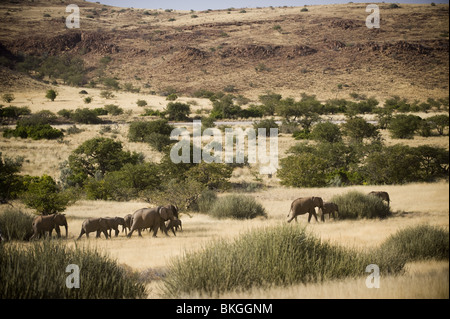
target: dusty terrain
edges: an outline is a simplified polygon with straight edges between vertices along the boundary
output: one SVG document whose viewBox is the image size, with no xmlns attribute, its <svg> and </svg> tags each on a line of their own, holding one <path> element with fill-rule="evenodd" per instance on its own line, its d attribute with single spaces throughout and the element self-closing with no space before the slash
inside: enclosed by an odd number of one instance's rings
<svg viewBox="0 0 450 319">
<path fill-rule="evenodd" d="M 181 102 L 193 102 L 193 114 L 212 107 L 210 100 L 192 98 L 190 94 L 200 89 L 222 90 L 227 86 L 234 86 L 235 94 L 242 94 L 256 102 L 258 95 L 271 91 L 299 99 L 301 93 L 316 94 L 321 101 L 331 98 L 348 98 L 351 92 L 373 96 L 381 101 L 393 95 L 424 101 L 428 98 L 448 97 L 448 5 L 402 5 L 397 9 L 389 9 L 387 4 L 381 4 L 381 29 L 367 30 L 365 5 L 359 4 L 308 6 L 308 12 L 301 12 L 302 7 L 246 9 L 244 13 L 239 9 L 206 12 L 194 12 L 126 9 L 73 0 L 81 9 L 81 29 L 65 29 L 65 6 L 59 1 L 33 1 L 4 1 L 0 2 L 0 54 L 16 60 L 20 54 L 37 55 L 59 55 L 65 53 L 81 56 L 89 70 L 88 76 L 96 81 L 101 57 L 109 56 L 113 59 L 104 71 L 105 76 L 116 77 L 121 85 L 128 81 L 141 89 L 140 94 L 114 90 L 115 97 L 106 100 L 99 95 L 103 87 L 85 88 L 93 103 L 85 104 L 79 92 L 82 88 L 46 84 L 0 65 L 0 95 L 13 92 L 15 99 L 11 105 L 28 106 L 33 113 L 42 110 L 56 111 L 84 107 L 95 108 L 114 103 L 124 109 L 124 114 L 113 118 L 112 132 L 102 133 L 102 125 L 76 125 L 84 131 L 57 141 L 35 141 L 0 137 L 0 152 L 10 157 L 21 156 L 25 158 L 21 173 L 39 176 L 46 173 L 58 180 L 60 173 L 59 166 L 75 148 L 88 139 L 102 135 L 122 141 L 126 150 L 142 152 L 147 161 L 158 161 L 162 155 L 143 143 L 132 143 L 127 140 L 128 123 L 139 118 L 144 110 L 136 105 L 137 99 L 144 99 L 153 110 L 163 110 L 168 102 L 161 94 L 170 86 L 179 93 Z M 326 241 L 363 250 L 375 248 L 390 235 L 405 227 L 426 224 L 449 228 L 449 183 L 445 182 L 384 186 L 357 186 L 342 188 L 323 188 L 301 189 L 280 187 L 276 179 L 264 178 L 264 189 L 246 194 L 256 198 L 266 209 L 269 218 L 245 221 L 217 220 L 202 214 L 181 215 L 184 231 L 167 238 L 160 234 L 155 239 L 145 232 L 142 239 L 134 235 L 130 240 L 122 234 L 112 240 L 84 238 L 76 244 L 97 247 L 149 279 L 149 298 L 160 298 L 158 286 L 170 260 L 188 251 L 200 249 L 212 241 L 221 238 L 231 239 L 251 229 L 284 223 L 292 200 L 301 196 L 321 195 L 325 200 L 353 189 L 362 191 L 385 190 L 391 195 L 393 216 L 385 220 L 330 221 L 308 224 L 307 229 Z M 408 264 L 405 274 L 381 279 L 381 288 L 369 290 L 364 285 L 365 278 L 252 291 L 218 296 L 228 298 L 449 298 L 448 262 L 426 261 Z M 74 245 L 84 218 L 106 216 L 124 216 L 149 204 L 133 200 L 125 203 L 81 200 L 66 209 L 69 225 L 69 245 Z M 407 141 L 391 139 L 383 130 L 385 144 L 431 145 L 449 148 L 448 136 L 418 137 Z M 297 142 L 290 135 L 279 135 L 279 153 L 282 158 L 287 150 Z M 247 169 L 236 169 L 231 180 L 237 182 L 253 182 L 253 177 Z M 55 87 L 59 94 L 54 103 L 45 98 L 45 90 Z M 307 225 L 305 217 L 298 222 L 302 226 Z M 14 206 L 27 210 L 17 201 Z M 419 114 L 426 117 L 434 114 Z"/>
<path fill-rule="evenodd" d="M 0 3 L 0 46 L 2 55 L 30 54 L 34 55 L 67 53 L 81 56 L 90 70 L 90 77 L 95 79 L 100 58 L 109 55 L 112 59 L 104 74 L 115 77 L 122 83 L 129 82 L 148 91 L 162 92 L 170 87 L 185 95 L 201 89 L 220 90 L 232 85 L 237 93 L 254 98 L 268 90 L 297 98 L 302 92 L 314 93 L 321 99 L 346 97 L 353 91 L 382 99 L 394 95 L 421 100 L 431 97 L 448 97 L 448 5 L 402 5 L 396 9 L 390 9 L 388 4 L 380 4 L 381 29 L 368 29 L 365 25 L 367 14 L 363 4 L 308 6 L 308 12 L 302 12 L 300 7 L 246 9 L 245 13 L 239 9 L 197 12 L 126 9 L 106 6 L 89 2 L 71 1 L 81 7 L 81 29 L 66 29 L 65 24 L 65 6 L 58 1 L 35 1 L 33 3 L 22 1 Z M 17 91 L 19 87 L 13 87 L 18 75 L 1 69 L 2 86 Z"/>
</svg>

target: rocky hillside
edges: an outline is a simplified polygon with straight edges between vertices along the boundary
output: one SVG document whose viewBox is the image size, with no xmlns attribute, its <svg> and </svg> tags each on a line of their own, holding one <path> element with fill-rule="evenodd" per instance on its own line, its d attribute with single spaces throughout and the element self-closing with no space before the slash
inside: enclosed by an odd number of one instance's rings
<svg viewBox="0 0 450 319">
<path fill-rule="evenodd" d="M 99 81 L 99 77 L 115 77 L 122 84 L 128 82 L 144 91 L 160 93 L 170 87 L 181 94 L 191 94 L 199 89 L 226 90 L 253 98 L 267 91 L 298 97 L 302 93 L 315 94 L 320 98 L 346 97 L 352 92 L 383 98 L 394 95 L 421 100 L 431 97 L 448 97 L 449 81 L 449 5 L 402 5 L 398 8 L 391 8 L 389 4 L 380 4 L 381 29 L 368 29 L 365 24 L 367 15 L 364 4 L 329 5 L 301 7 L 241 9 L 195 12 L 164 10 L 143 10 L 120 8 L 82 1 L 71 1 L 81 8 L 81 28 L 68 30 L 65 25 L 66 7 L 61 1 L 25 0 L 0 2 L 0 45 L 2 86 L 26 86 L 27 81 L 11 67 L 25 55 L 64 55 L 79 56 L 84 60 L 89 80 Z M 110 56 L 111 60 L 101 71 L 101 57 Z"/>
</svg>

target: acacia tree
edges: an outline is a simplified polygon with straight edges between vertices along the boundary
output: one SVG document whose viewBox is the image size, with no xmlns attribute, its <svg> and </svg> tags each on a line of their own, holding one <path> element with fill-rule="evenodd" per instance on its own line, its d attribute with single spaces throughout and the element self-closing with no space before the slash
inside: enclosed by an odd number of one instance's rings
<svg viewBox="0 0 450 319">
<path fill-rule="evenodd" d="M 134 164 L 143 163 L 143 155 L 135 152 L 124 151 L 121 142 L 112 140 L 112 139 L 100 137 L 101 138 L 94 138 L 86 141 L 76 149 L 72 153 L 69 157 L 68 165 L 73 175 L 69 179 L 73 182 L 81 184 L 89 177 L 95 178 L 102 177 L 108 172 L 119 171 L 126 163 Z"/>
<path fill-rule="evenodd" d="M 53 179 L 53 178 L 47 175 L 43 175 L 42 177 L 26 177 L 24 183 L 26 190 L 21 196 L 22 200 L 26 206 L 35 209 L 39 214 L 46 215 L 52 214 L 64 211 L 68 205 L 76 200 L 72 193 L 66 191 L 66 192 L 61 191 L 61 189 Z"/>
</svg>

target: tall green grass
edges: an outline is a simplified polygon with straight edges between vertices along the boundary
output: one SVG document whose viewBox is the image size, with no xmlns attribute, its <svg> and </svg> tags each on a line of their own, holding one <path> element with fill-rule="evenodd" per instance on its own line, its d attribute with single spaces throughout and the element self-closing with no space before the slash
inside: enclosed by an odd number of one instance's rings
<svg viewBox="0 0 450 319">
<path fill-rule="evenodd" d="M 267 214 L 263 206 L 252 197 L 247 196 L 243 195 L 233 195 L 235 194 L 222 197 L 214 201 L 208 213 L 210 215 L 216 218 L 222 219 L 226 218 L 243 219 L 252 219 L 258 217 L 258 216 L 267 217 Z"/>
<path fill-rule="evenodd" d="M 18 209 L 8 208 L 4 210 L 6 211 L 0 212 L 0 228 L 2 231 L 3 237 L 7 240 L 29 240 L 33 233 L 32 224 L 35 216 L 33 216 Z"/>
<path fill-rule="evenodd" d="M 391 214 L 390 209 L 381 199 L 375 196 L 371 196 L 357 191 L 351 191 L 345 194 L 333 196 L 330 201 L 336 203 L 339 208 L 339 219 L 353 219 L 366 218 L 370 219 L 375 218 L 383 218 L 387 217 Z"/>
<path fill-rule="evenodd" d="M 27 245 L 15 243 L 0 244 L 0 299 L 99 299 L 142 298 L 146 296 L 145 288 L 136 275 L 127 271 L 114 260 L 96 250 L 78 247 L 68 248 L 65 243 L 49 241 L 44 241 L 31 243 Z M 68 264 L 75 264 L 79 266 L 80 272 L 80 288 L 67 289 L 66 278 L 71 274 L 65 272 Z"/>
<path fill-rule="evenodd" d="M 243 235 L 231 242 L 223 241 L 217 241 L 197 252 L 187 253 L 182 257 L 172 260 L 162 289 L 165 297 L 176 298 L 182 297 L 194 292 L 209 295 L 214 295 L 229 291 L 245 290 L 255 286 L 290 285 L 288 284 L 315 282 L 341 278 L 362 276 L 368 264 L 378 264 L 383 273 L 397 273 L 404 267 L 404 261 L 391 255 L 382 255 L 378 250 L 368 253 L 364 253 L 323 242 L 319 239 L 305 232 L 305 228 L 300 228 L 289 225 L 280 226 L 255 230 Z"/>
<path fill-rule="evenodd" d="M 380 250 L 385 251 L 389 251 L 393 254 L 404 257 L 408 261 L 413 261 L 431 259 L 449 259 L 449 232 L 442 228 L 425 225 L 419 225 L 421 226 L 410 227 L 400 230 L 393 235 L 392 235 L 381 245 Z"/>
</svg>

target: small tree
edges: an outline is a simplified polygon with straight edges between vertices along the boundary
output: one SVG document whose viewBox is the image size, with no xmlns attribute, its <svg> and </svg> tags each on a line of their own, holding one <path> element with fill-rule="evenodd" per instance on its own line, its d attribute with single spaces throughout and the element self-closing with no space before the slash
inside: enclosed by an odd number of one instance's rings
<svg viewBox="0 0 450 319">
<path fill-rule="evenodd" d="M 352 140 L 356 142 L 361 143 L 364 138 L 374 138 L 378 137 L 379 133 L 376 126 L 369 123 L 362 118 L 358 117 L 350 118 L 342 125 L 343 134 L 348 137 Z"/>
<path fill-rule="evenodd" d="M 39 214 L 46 215 L 52 214 L 64 211 L 66 208 L 74 199 L 69 193 L 61 192 L 61 190 L 53 179 L 53 178 L 47 175 L 43 175 L 42 177 L 29 177 L 25 179 L 24 184 L 27 190 L 23 193 L 22 198 L 23 201 L 27 207 L 35 209 Z"/>
<path fill-rule="evenodd" d="M 54 101 L 58 95 L 58 94 L 55 90 L 51 89 L 49 90 L 48 90 L 45 96 L 47 98 L 51 100 L 52 101 Z"/>
<path fill-rule="evenodd" d="M 314 126 L 312 131 L 311 134 L 312 139 L 319 141 L 333 143 L 342 141 L 342 138 L 340 129 L 338 125 L 330 122 L 325 122 L 323 123 L 319 123 Z"/>
<path fill-rule="evenodd" d="M 3 94 L 2 98 L 4 102 L 9 103 L 10 103 L 15 99 L 14 95 L 9 93 L 4 93 L 6 94 Z"/>
<path fill-rule="evenodd" d="M 446 127 L 449 127 L 449 116 L 447 115 L 435 115 L 427 119 L 429 120 L 427 121 L 431 122 L 432 126 L 438 131 L 439 135 L 444 135 L 444 131 Z"/>
<path fill-rule="evenodd" d="M 406 139 L 411 139 L 419 128 L 421 124 L 422 120 L 419 116 L 400 114 L 393 117 L 390 122 L 388 126 L 388 130 L 389 130 L 393 138 Z"/>
<path fill-rule="evenodd" d="M 188 104 L 177 102 L 170 102 L 167 106 L 166 113 L 168 116 L 169 120 L 180 121 L 182 121 L 187 120 L 191 112 L 190 106 Z"/>
</svg>

